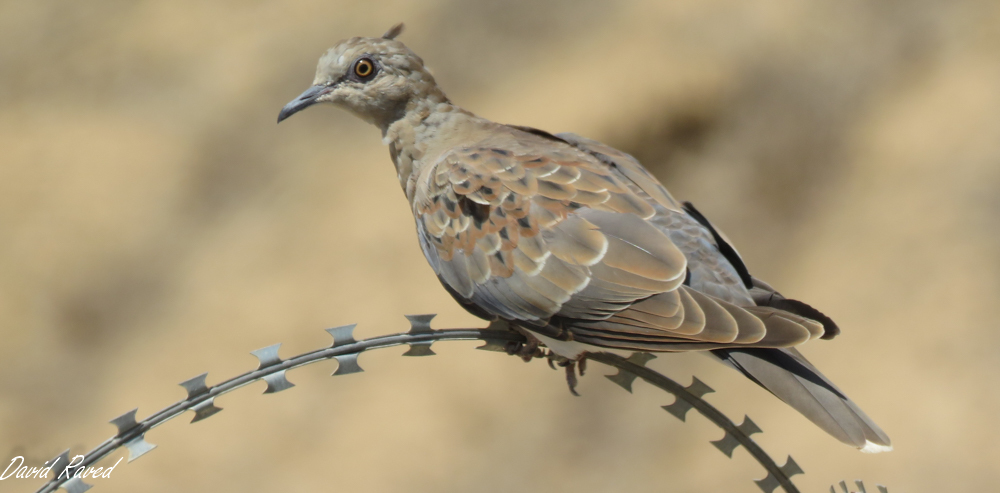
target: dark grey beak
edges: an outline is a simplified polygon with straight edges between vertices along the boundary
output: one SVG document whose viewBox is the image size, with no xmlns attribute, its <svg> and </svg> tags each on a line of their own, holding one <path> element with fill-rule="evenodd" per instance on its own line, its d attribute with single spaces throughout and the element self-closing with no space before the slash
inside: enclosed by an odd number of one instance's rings
<svg viewBox="0 0 1000 493">
<path fill-rule="evenodd" d="M 333 88 L 327 85 L 315 85 L 308 89 L 295 99 L 283 107 L 278 116 L 277 122 L 279 123 L 294 114 L 314 104 L 319 97 L 331 91 Z"/>
</svg>

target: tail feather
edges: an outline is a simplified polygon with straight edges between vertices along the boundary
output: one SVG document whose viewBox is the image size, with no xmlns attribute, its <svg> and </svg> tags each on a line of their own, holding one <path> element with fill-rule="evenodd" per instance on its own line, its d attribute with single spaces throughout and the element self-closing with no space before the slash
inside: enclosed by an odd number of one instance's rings
<svg viewBox="0 0 1000 493">
<path fill-rule="evenodd" d="M 834 437 L 865 452 L 882 452 L 892 450 L 890 439 L 861 409 L 824 376 L 794 348 L 748 348 L 744 349 L 724 349 L 712 350 L 713 354 L 797 410 L 814 423 Z"/>
</svg>

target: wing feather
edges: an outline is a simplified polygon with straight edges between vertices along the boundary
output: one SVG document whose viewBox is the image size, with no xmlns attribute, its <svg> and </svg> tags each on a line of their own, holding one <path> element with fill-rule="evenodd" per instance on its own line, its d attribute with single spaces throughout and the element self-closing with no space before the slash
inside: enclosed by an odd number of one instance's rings
<svg viewBox="0 0 1000 493">
<path fill-rule="evenodd" d="M 662 186 L 629 155 L 573 135 L 537 142 L 541 137 L 512 130 L 508 142 L 495 135 L 485 144 L 449 150 L 430 170 L 421 170 L 412 202 L 424 250 L 441 279 L 460 300 L 498 318 L 564 327 L 581 340 L 597 341 L 608 346 L 672 351 L 732 347 L 786 347 L 823 335 L 822 324 L 768 307 L 743 306 L 736 301 L 750 297 L 726 297 L 726 288 L 701 290 L 684 284 L 692 278 L 687 250 L 704 251 L 711 237 L 698 222 L 690 218 Z M 719 261 L 703 253 L 697 258 L 698 280 Z M 721 283 L 730 278 L 720 274 Z"/>
</svg>

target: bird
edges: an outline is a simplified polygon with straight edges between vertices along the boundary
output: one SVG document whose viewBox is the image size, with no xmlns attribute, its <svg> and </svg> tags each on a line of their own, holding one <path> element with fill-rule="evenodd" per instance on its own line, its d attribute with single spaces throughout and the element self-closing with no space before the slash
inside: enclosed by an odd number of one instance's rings
<svg viewBox="0 0 1000 493">
<path fill-rule="evenodd" d="M 884 431 L 795 348 L 809 340 L 834 338 L 841 330 L 829 317 L 804 302 L 787 298 L 751 273 L 727 237 L 689 202 L 679 202 L 630 154 L 572 133 L 551 133 L 534 128 L 493 122 L 459 107 L 446 96 L 421 58 L 397 39 L 404 27 L 398 23 L 379 37 L 355 37 L 341 41 L 320 58 L 312 86 L 281 109 L 278 122 L 320 102 L 340 107 L 379 128 L 414 217 L 420 248 L 446 291 L 467 311 L 485 320 L 502 322 L 533 342 L 517 351 L 529 359 L 540 346 L 566 366 L 574 395 L 573 365 L 594 352 L 663 352 L 702 351 L 735 369 L 804 415 L 834 438 L 869 453 L 893 450 Z"/>
</svg>

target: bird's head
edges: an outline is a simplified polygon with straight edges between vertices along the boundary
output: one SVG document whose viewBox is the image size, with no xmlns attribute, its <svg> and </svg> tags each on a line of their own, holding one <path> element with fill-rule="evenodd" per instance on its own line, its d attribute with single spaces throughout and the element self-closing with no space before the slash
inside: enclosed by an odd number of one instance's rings
<svg viewBox="0 0 1000 493">
<path fill-rule="evenodd" d="M 383 128 L 402 117 L 415 100 L 428 99 L 446 101 L 444 94 L 437 87 L 433 77 L 424 66 L 423 60 L 395 38 L 402 32 L 403 24 L 397 24 L 379 38 L 356 37 L 341 41 L 320 58 L 313 85 L 281 110 L 278 117 L 278 122 L 316 103 L 332 103 L 350 111 L 365 120 Z"/>
</svg>

